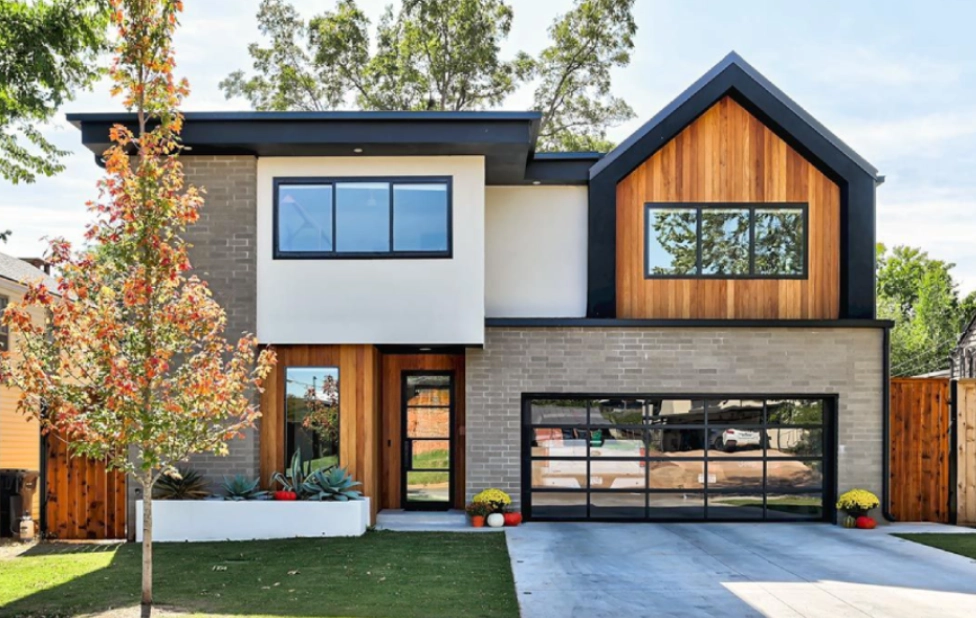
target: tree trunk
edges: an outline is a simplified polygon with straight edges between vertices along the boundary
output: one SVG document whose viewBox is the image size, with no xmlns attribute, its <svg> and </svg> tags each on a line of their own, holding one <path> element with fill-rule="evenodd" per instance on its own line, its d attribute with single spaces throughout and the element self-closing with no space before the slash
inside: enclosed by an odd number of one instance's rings
<svg viewBox="0 0 976 618">
<path fill-rule="evenodd" d="M 143 483 L 143 503 L 144 507 L 143 518 L 142 570 L 142 583 L 141 614 L 142 618 L 147 618 L 151 617 L 153 599 L 152 586 L 153 569 L 152 554 L 152 502 L 151 471 L 146 473 L 146 478 Z"/>
</svg>

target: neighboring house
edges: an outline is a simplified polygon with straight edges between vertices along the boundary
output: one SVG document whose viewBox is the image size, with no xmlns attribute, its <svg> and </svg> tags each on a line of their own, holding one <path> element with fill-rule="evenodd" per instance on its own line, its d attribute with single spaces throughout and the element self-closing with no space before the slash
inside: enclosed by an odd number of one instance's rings
<svg viewBox="0 0 976 618">
<path fill-rule="evenodd" d="M 878 171 L 735 54 L 731 54 L 609 154 L 535 152 L 540 116 L 537 112 L 189 112 L 185 117 L 183 162 L 190 181 L 208 190 L 201 221 L 188 232 L 195 268 L 229 313 L 228 334 L 251 331 L 278 351 L 279 365 L 266 385 L 259 428 L 232 446 L 228 458 L 198 457 L 192 463 L 214 480 L 231 473 L 259 474 L 265 483 L 299 450 L 308 461 L 347 466 L 379 509 L 458 508 L 486 486 L 508 490 L 530 520 L 830 520 L 838 491 L 858 486 L 882 494 L 888 323 L 875 319 L 875 193 Z M 132 115 L 70 114 L 84 144 L 97 154 L 104 152 L 113 122 L 133 123 Z"/>
<path fill-rule="evenodd" d="M 0 385 L 0 470 L 29 470 L 37 472 L 41 471 L 41 438 L 37 422 L 26 417 L 16 410 L 20 392 Z M 52 288 L 56 286 L 48 274 L 30 262 L 0 253 L 0 315 L 5 310 L 8 304 L 20 301 L 26 289 L 24 283 L 45 280 Z M 0 324 L 0 351 L 8 351 L 17 354 L 18 335 Z M 9 501 L 0 510 L 4 512 L 3 523 L 0 527 L 0 536 L 10 536 Z M 40 491 L 34 491 L 30 512 L 35 521 L 40 521 Z M 35 316 L 39 323 L 44 321 L 43 314 L 39 313 Z M 8 496 L 8 488 L 2 488 L 4 501 Z"/>
<path fill-rule="evenodd" d="M 976 315 L 969 322 L 960 336 L 956 347 L 950 355 L 951 365 L 951 373 L 950 377 L 958 379 L 961 378 L 976 378 Z"/>
</svg>

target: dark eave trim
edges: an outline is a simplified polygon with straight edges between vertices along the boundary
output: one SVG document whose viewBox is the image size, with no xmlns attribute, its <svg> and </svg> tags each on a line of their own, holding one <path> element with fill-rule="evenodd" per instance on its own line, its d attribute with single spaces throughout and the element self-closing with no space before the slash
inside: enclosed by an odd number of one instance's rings
<svg viewBox="0 0 976 618">
<path fill-rule="evenodd" d="M 574 328 L 753 328 L 877 328 L 888 329 L 893 328 L 894 322 L 889 320 L 867 319 L 803 320 L 745 319 L 741 320 L 699 319 L 685 320 L 590 318 L 486 318 L 485 322 L 486 328 L 549 328 L 553 327 Z"/>
<path fill-rule="evenodd" d="M 616 316 L 616 185 L 726 95 L 732 97 L 839 186 L 841 191 L 841 264 L 840 317 L 844 319 L 873 319 L 875 315 L 875 191 L 879 177 L 876 170 L 737 55 L 733 52 L 655 116 L 639 130 L 591 168 L 589 189 L 588 292 L 587 316 L 593 318 L 612 318 Z"/>
<path fill-rule="evenodd" d="M 484 156 L 487 182 L 494 185 L 522 183 L 537 140 L 541 119 L 540 112 L 187 112 L 181 138 L 188 149 L 185 155 L 246 155 L 264 157 L 302 156 Z M 81 130 L 83 144 L 98 156 L 110 146 L 109 133 L 112 126 L 122 124 L 134 130 L 137 119 L 131 114 L 84 113 L 67 115 L 68 121 Z M 579 182 L 579 171 L 545 171 L 556 180 L 566 175 L 574 184 Z M 573 170 L 581 164 L 577 159 L 567 159 L 552 163 L 557 167 Z"/>
<path fill-rule="evenodd" d="M 525 180 L 522 184 L 565 185 L 588 185 L 590 168 L 597 162 L 605 155 L 599 153 L 585 153 L 567 152 L 565 153 L 535 153 L 529 160 L 526 167 Z"/>
</svg>

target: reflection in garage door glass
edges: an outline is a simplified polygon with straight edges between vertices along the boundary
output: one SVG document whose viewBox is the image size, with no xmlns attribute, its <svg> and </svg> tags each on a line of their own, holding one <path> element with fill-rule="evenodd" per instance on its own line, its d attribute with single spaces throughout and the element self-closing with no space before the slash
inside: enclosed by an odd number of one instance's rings
<svg viewBox="0 0 976 618">
<path fill-rule="evenodd" d="M 831 400 L 808 398 L 794 399 L 726 398 L 676 399 L 661 397 L 568 398 L 555 395 L 526 401 L 525 423 L 526 514 L 535 519 L 719 520 L 737 521 L 822 520 L 831 514 L 824 490 L 827 485 Z"/>
</svg>

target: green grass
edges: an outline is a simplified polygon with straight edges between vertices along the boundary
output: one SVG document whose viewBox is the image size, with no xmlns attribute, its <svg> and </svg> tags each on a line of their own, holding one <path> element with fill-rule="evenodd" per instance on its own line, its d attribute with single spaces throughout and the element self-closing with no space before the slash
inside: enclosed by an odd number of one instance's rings
<svg viewBox="0 0 976 618">
<path fill-rule="evenodd" d="M 413 468 L 443 469 L 443 472 L 414 472 L 410 473 L 409 478 L 411 485 L 427 485 L 447 482 L 449 462 L 448 453 L 446 450 L 436 450 L 414 455 L 413 460 Z"/>
<path fill-rule="evenodd" d="M 450 616 L 518 617 L 518 608 L 504 535 L 494 534 L 372 532 L 360 538 L 308 539 L 245 542 L 160 544 L 155 547 L 155 601 L 158 606 L 191 614 L 234 616 L 277 616 L 281 617 L 394 616 L 398 618 Z M 19 557 L 0 558 L 0 616 L 67 616 L 138 605 L 141 555 L 139 544 L 115 546 L 38 545 Z"/>
<path fill-rule="evenodd" d="M 787 497 L 767 498 L 767 510 L 796 514 L 818 514 L 823 502 L 819 497 L 789 496 Z M 762 508 L 763 504 L 761 499 L 742 498 L 715 499 L 713 503 L 720 504 Z M 714 499 L 710 498 L 710 504 Z"/>
<path fill-rule="evenodd" d="M 956 554 L 976 560 L 976 534 L 913 533 L 894 534 L 894 536 Z"/>
</svg>

